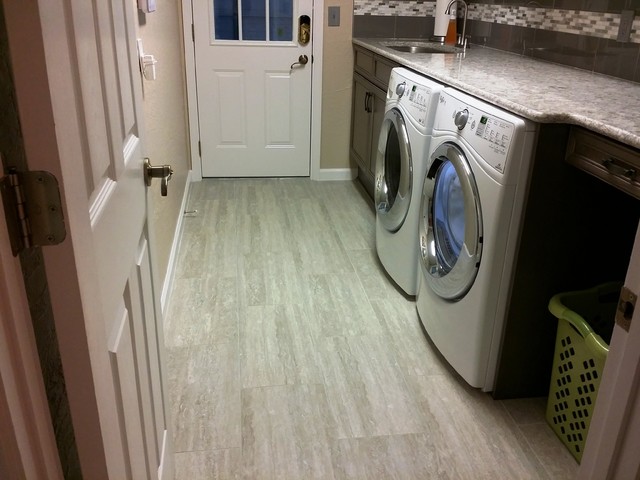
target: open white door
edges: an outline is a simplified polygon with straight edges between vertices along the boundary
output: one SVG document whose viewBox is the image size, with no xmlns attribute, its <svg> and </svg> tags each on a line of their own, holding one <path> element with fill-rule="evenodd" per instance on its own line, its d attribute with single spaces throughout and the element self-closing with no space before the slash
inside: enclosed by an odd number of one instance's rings
<svg viewBox="0 0 640 480">
<path fill-rule="evenodd" d="M 198 108 L 203 177 L 309 176 L 310 168 L 312 48 L 312 0 L 193 0 L 193 12 Z"/>
<path fill-rule="evenodd" d="M 147 231 L 146 185 L 143 178 L 144 134 L 141 111 L 141 79 L 135 45 L 136 0 L 36 0 L 4 3 L 20 117 L 29 169 L 49 171 L 59 179 L 68 238 L 60 245 L 44 249 L 45 264 L 69 401 L 83 476 L 87 479 L 141 479 L 172 478 L 172 449 L 168 430 L 162 328 L 157 291 L 154 287 Z"/>
<path fill-rule="evenodd" d="M 577 478 L 586 480 L 625 479 L 636 479 L 640 477 L 640 301 L 635 307 L 628 333 L 618 325 L 615 326 L 595 408 L 590 427 L 588 437 Z M 639 226 L 624 286 L 637 295 L 640 294 L 640 224 Z"/>
<path fill-rule="evenodd" d="M 12 256 L 11 247 L 5 221 L 0 218 L 0 433 L 0 479 L 48 479 L 55 480 L 63 478 L 44 388 L 19 260 Z M 0 217 L 5 215 L 0 195 Z"/>
</svg>

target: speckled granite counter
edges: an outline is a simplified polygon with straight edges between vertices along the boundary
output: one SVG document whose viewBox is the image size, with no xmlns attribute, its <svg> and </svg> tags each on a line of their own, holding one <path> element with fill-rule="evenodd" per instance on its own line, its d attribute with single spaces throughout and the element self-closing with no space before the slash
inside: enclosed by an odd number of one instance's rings
<svg viewBox="0 0 640 480">
<path fill-rule="evenodd" d="M 640 148 L 640 84 L 541 61 L 509 53 L 473 45 L 463 54 L 422 54 L 404 53 L 391 49 L 387 45 L 411 44 L 416 42 L 393 39 L 354 39 L 353 43 L 431 77 L 512 112 L 539 123 L 563 123 L 581 126 L 636 148 Z"/>
</svg>

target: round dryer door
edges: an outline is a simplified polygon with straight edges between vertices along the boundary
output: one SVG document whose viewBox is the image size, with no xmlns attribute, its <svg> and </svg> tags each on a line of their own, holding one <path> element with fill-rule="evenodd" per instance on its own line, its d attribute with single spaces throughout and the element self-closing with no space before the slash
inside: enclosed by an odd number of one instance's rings
<svg viewBox="0 0 640 480">
<path fill-rule="evenodd" d="M 410 145 L 406 125 L 401 113 L 398 109 L 394 108 L 386 112 L 380 132 L 376 162 L 375 199 L 376 214 L 382 224 L 388 231 L 395 232 L 400 229 L 406 217 L 410 204 L 412 189 L 412 178 L 413 172 Z"/>
<path fill-rule="evenodd" d="M 477 186 L 471 169 L 461 149 L 454 143 L 444 142 L 432 155 L 423 188 L 421 211 L 420 251 L 422 269 L 427 283 L 437 295 L 448 300 L 458 300 L 466 295 L 475 281 L 480 263 L 482 248 L 482 222 L 481 209 Z"/>
</svg>

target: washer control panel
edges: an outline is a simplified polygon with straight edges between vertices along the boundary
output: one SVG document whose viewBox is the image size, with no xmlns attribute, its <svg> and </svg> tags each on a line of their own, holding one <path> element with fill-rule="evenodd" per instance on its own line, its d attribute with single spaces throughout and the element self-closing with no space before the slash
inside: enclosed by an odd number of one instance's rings
<svg viewBox="0 0 640 480">
<path fill-rule="evenodd" d="M 482 157 L 483 161 L 500 173 L 505 173 L 509 152 L 515 131 L 514 123 L 495 114 L 473 106 L 446 94 L 441 94 L 437 113 L 434 128 L 438 130 L 446 130 L 456 132 L 468 142 L 478 153 Z"/>
<path fill-rule="evenodd" d="M 438 84 L 426 78 L 415 73 L 402 68 L 394 68 L 391 73 L 387 95 L 387 109 L 390 108 L 391 102 L 397 102 L 396 104 L 402 108 L 406 121 L 410 121 L 424 134 L 430 134 L 431 123 L 434 116 L 437 105 L 437 97 L 442 87 Z"/>
<path fill-rule="evenodd" d="M 415 84 L 407 84 L 408 95 L 403 98 L 399 101 L 413 118 L 422 126 L 426 125 L 431 94 L 431 89 L 427 87 Z"/>
</svg>

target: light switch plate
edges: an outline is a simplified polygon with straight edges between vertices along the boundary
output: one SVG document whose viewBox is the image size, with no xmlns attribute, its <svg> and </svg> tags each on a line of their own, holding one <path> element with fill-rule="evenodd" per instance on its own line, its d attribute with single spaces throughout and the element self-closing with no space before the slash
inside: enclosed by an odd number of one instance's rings
<svg viewBox="0 0 640 480">
<path fill-rule="evenodd" d="M 340 6 L 329 6 L 328 9 L 328 26 L 340 26 Z"/>
<path fill-rule="evenodd" d="M 138 8 L 144 12 L 147 13 L 151 13 L 155 11 L 156 9 L 156 0 L 138 0 Z"/>
</svg>

